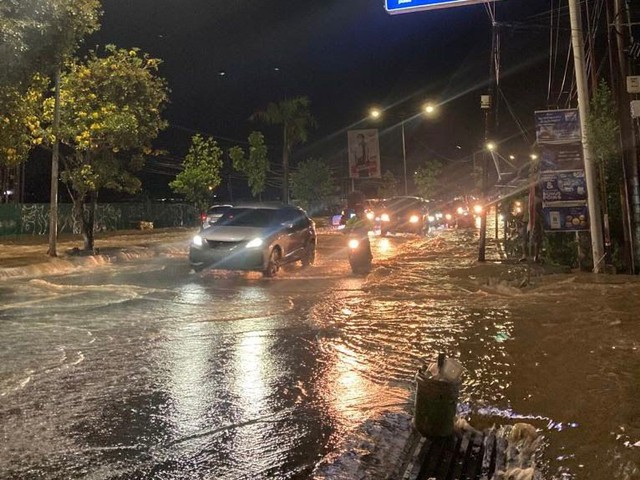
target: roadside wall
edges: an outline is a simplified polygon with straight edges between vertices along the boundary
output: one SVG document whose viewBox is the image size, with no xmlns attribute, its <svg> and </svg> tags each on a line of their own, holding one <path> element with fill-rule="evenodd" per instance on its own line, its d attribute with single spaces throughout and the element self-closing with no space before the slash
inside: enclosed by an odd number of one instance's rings
<svg viewBox="0 0 640 480">
<path fill-rule="evenodd" d="M 183 204 L 151 203 L 112 203 L 112 204 L 98 204 L 96 214 L 95 231 L 107 231 L 133 229 L 137 229 L 140 221 L 153 222 L 154 228 L 185 227 L 197 226 L 199 221 L 197 209 L 191 205 Z M 0 236 L 24 234 L 47 235 L 49 223 L 49 204 L 0 204 Z M 59 220 L 59 233 L 80 233 L 80 226 L 72 220 L 72 204 L 59 204 L 58 214 Z"/>
</svg>

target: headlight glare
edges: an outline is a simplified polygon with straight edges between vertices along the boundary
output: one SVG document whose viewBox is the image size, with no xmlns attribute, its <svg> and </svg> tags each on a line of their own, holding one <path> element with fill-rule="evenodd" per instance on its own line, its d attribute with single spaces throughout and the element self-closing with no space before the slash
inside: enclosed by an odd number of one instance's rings
<svg viewBox="0 0 640 480">
<path fill-rule="evenodd" d="M 350 239 L 348 243 L 349 248 L 354 249 L 358 248 L 359 244 L 359 241 L 356 239 Z"/>
<path fill-rule="evenodd" d="M 263 242 L 264 241 L 260 238 L 254 238 L 254 239 L 250 241 L 246 244 L 246 248 L 254 248 L 262 246 Z"/>
<path fill-rule="evenodd" d="M 418 223 L 419 221 L 419 216 L 415 215 L 411 215 L 409 219 L 409 222 L 412 223 Z"/>
<path fill-rule="evenodd" d="M 204 241 L 201 235 L 195 235 L 192 240 L 193 245 L 194 245 L 199 247 L 203 245 Z"/>
</svg>

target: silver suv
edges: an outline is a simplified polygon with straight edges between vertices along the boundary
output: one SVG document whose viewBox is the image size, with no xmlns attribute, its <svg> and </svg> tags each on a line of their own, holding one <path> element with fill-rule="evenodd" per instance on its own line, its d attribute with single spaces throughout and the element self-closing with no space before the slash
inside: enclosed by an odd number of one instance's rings
<svg viewBox="0 0 640 480">
<path fill-rule="evenodd" d="M 216 223 L 202 229 L 192 240 L 189 252 L 189 261 L 194 270 L 199 271 L 205 268 L 235 270 L 261 271 L 266 277 L 273 277 L 283 264 L 299 261 L 305 266 L 314 264 L 316 252 L 316 235 L 315 224 L 301 208 L 279 204 L 275 205 L 262 203 L 229 208 Z"/>
</svg>

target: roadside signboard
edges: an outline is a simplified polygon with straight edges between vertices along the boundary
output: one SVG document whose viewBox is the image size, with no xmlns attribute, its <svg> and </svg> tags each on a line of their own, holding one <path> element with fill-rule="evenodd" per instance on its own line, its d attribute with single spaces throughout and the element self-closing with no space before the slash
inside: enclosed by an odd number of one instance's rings
<svg viewBox="0 0 640 480">
<path fill-rule="evenodd" d="M 492 2 L 498 0 L 385 0 L 385 9 L 390 14 L 395 14 L 410 13 L 418 11 L 422 11 L 438 9 L 475 4 Z"/>
<path fill-rule="evenodd" d="M 541 164 L 540 183 L 545 231 L 580 231 L 589 229 L 589 222 L 587 192 L 582 145 L 581 127 L 577 109 L 535 111 L 537 143 L 541 153 Z"/>
<path fill-rule="evenodd" d="M 584 170 L 574 170 L 572 171 L 546 171 L 541 173 L 540 181 L 542 188 L 542 199 L 544 204 L 568 202 L 587 202 L 586 182 Z"/>
<path fill-rule="evenodd" d="M 588 207 L 585 205 L 571 206 L 556 206 L 547 207 L 543 209 L 544 218 L 547 231 L 567 232 L 572 231 L 580 231 L 589 229 L 589 220 Z"/>
<path fill-rule="evenodd" d="M 363 130 L 354 130 L 348 131 L 348 151 L 349 173 L 349 178 L 361 178 L 380 177 L 381 175 L 378 133 L 378 129 L 365 129 Z"/>
<path fill-rule="evenodd" d="M 565 109 L 563 110 L 535 111 L 536 127 L 536 138 L 539 145 L 558 145 L 570 143 L 580 143 L 582 140 L 578 109 Z"/>
</svg>

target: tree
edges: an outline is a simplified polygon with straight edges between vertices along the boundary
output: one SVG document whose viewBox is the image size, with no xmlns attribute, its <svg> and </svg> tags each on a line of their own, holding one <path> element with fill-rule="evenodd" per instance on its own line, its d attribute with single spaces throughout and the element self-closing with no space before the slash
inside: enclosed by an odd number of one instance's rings
<svg viewBox="0 0 640 480">
<path fill-rule="evenodd" d="M 427 160 L 422 166 L 418 168 L 414 178 L 416 185 L 421 196 L 427 199 L 432 198 L 434 195 L 438 178 L 442 170 L 442 163 L 437 160 Z"/>
<path fill-rule="evenodd" d="M 110 45 L 105 48 L 105 55 L 101 57 L 96 51 L 91 51 L 83 62 L 75 61 L 68 63 L 68 70 L 61 77 L 60 99 L 64 104 L 58 138 L 65 148 L 62 157 L 64 168 L 61 178 L 66 183 L 74 204 L 75 219 L 79 221 L 84 239 L 84 249 L 93 250 L 94 213 L 99 190 L 106 189 L 136 192 L 141 184 L 134 174 L 144 163 L 142 155 L 152 153 L 151 142 L 167 124 L 160 115 L 167 102 L 168 90 L 165 80 L 156 74 L 161 60 L 152 58 L 136 49 L 126 50 Z M 50 122 L 54 116 L 54 99 L 46 99 L 45 104 L 45 116 Z M 48 130 L 49 143 L 54 142 L 52 129 Z M 87 211 L 84 207 L 87 200 L 91 200 L 91 207 Z"/>
<path fill-rule="evenodd" d="M 315 159 L 311 158 L 300 163 L 296 171 L 291 174 L 292 195 L 305 209 L 311 209 L 323 200 L 333 194 L 335 187 L 330 168 L 320 159 Z"/>
<path fill-rule="evenodd" d="M 245 158 L 245 152 L 241 147 L 237 146 L 232 147 L 229 151 L 229 155 L 232 161 L 233 168 L 248 177 L 248 183 L 253 197 L 260 196 L 265 189 L 267 174 L 269 163 L 267 155 L 268 149 L 264 142 L 264 137 L 262 133 L 255 131 L 248 136 L 249 146 L 249 155 Z"/>
<path fill-rule="evenodd" d="M 391 171 L 387 170 L 382 176 L 381 180 L 382 184 L 378 188 L 378 198 L 388 198 L 397 195 L 398 182 L 397 180 Z"/>
<path fill-rule="evenodd" d="M 0 87 L 0 127 L 0 166 L 10 167 L 19 165 L 26 160 L 33 146 L 42 143 L 42 129 L 40 121 L 42 114 L 42 105 L 46 88 L 47 79 L 39 75 L 35 75 L 26 91 L 22 92 L 16 87 L 8 86 Z"/>
<path fill-rule="evenodd" d="M 621 245 L 625 244 L 624 222 L 622 217 L 623 207 L 621 200 L 626 197 L 624 185 L 623 168 L 619 140 L 620 127 L 616 108 L 611 91 L 603 79 L 593 93 L 590 104 L 590 113 L 586 123 L 589 136 L 589 144 L 597 161 L 600 195 L 603 200 L 602 204 L 606 244 L 612 246 L 608 249 L 609 259 L 620 269 L 624 267 L 625 260 L 623 258 Z"/>
<path fill-rule="evenodd" d="M 0 5 L 0 57 L 4 66 L 0 71 L 0 86 L 10 86 L 24 90 L 36 72 L 47 76 L 52 75 L 65 59 L 72 55 L 77 46 L 85 37 L 99 28 L 99 19 L 101 12 L 99 0 L 4 0 Z"/>
<path fill-rule="evenodd" d="M 190 201 L 196 204 L 201 212 L 206 211 L 212 191 L 219 186 L 222 180 L 220 172 L 223 166 L 223 152 L 219 147 L 214 139 L 210 137 L 205 139 L 197 133 L 192 139 L 191 145 L 183 163 L 184 168 L 169 185 L 176 192 L 182 194 Z"/>
<path fill-rule="evenodd" d="M 289 198 L 289 160 L 293 147 L 298 144 L 306 142 L 308 138 L 309 129 L 316 126 L 316 122 L 310 112 L 310 101 L 308 97 L 297 97 L 290 99 L 286 99 L 278 103 L 270 103 L 265 111 L 256 112 L 251 118 L 263 121 L 268 124 L 283 125 L 283 151 L 282 155 L 283 175 L 283 201 L 288 204 Z"/>
<path fill-rule="evenodd" d="M 60 104 L 59 100 L 60 74 L 63 62 L 72 55 L 79 44 L 85 37 L 99 28 L 100 0 L 4 0 L 0 5 L 0 57 L 4 66 L 0 71 L 0 86 L 16 87 L 22 94 L 28 87 L 28 83 L 35 72 L 55 77 L 55 111 L 52 129 L 56 138 L 58 135 Z M 51 194 L 49 231 L 49 256 L 56 256 L 59 153 L 59 144 L 56 140 L 52 145 Z"/>
</svg>

